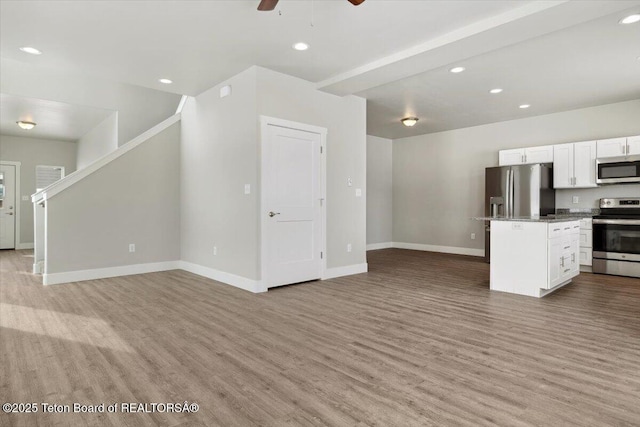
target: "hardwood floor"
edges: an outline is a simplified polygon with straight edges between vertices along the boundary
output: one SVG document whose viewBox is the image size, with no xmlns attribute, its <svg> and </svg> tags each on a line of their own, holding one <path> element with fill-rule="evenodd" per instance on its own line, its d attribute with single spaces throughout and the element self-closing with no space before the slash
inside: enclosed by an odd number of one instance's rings
<svg viewBox="0 0 640 427">
<path fill-rule="evenodd" d="M 82 425 L 91 426 L 258 426 L 482 426 L 640 426 L 640 279 L 582 274 L 572 284 L 541 300 L 488 291 L 488 266 L 478 258 L 393 249 L 368 252 L 370 273 L 275 289 L 259 296 L 182 271 L 175 271 L 44 287 L 30 272 L 32 260 L 29 251 L 0 251 L 0 398 L 3 402 L 45 402 L 64 405 L 130 402 L 198 402 L 198 413 L 147 413 L 47 414 L 22 414 L 0 415 L 0 426 Z"/>
</svg>

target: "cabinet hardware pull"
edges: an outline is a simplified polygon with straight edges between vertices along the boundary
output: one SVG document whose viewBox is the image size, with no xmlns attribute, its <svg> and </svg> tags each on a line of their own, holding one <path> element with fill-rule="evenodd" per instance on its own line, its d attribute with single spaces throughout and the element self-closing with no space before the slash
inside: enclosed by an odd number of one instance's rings
<svg viewBox="0 0 640 427">
<path fill-rule="evenodd" d="M 563 248 L 565 249 L 570 249 L 570 246 L 566 246 L 566 247 Z"/>
</svg>

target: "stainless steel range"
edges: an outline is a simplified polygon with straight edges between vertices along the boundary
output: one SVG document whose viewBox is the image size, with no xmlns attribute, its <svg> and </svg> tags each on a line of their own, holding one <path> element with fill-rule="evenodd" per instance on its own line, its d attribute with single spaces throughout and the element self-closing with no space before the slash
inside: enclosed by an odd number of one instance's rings
<svg viewBox="0 0 640 427">
<path fill-rule="evenodd" d="M 617 199 L 600 199 L 601 214 L 593 218 L 593 272 L 598 273 L 636 277 L 640 277 L 640 198 L 621 198 Z"/>
</svg>

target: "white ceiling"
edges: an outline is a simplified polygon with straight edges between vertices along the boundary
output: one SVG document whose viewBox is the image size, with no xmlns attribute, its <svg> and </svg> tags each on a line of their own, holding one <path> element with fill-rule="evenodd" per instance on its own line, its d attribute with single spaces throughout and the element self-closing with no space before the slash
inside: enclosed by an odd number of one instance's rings
<svg viewBox="0 0 640 427">
<path fill-rule="evenodd" d="M 0 1 L 0 56 L 72 73 L 80 73 L 176 93 L 194 95 L 255 64 L 317 83 L 319 89 L 340 95 L 355 94 L 368 98 L 368 134 L 394 138 L 547 113 L 640 97 L 640 42 L 640 23 L 623 27 L 616 22 L 629 11 L 640 11 L 640 1 L 438 1 L 368 0 L 356 8 L 345 0 L 281 1 L 274 12 L 256 12 L 258 0 L 204 1 Z M 406 114 L 417 114 L 421 119 L 415 128 L 404 128 L 398 120 Z M 45 52 L 39 56 L 26 55 L 17 49 L 28 44 Z M 468 67 L 466 72 L 454 76 L 446 71 L 454 63 Z M 292 50 L 291 45 L 302 40 L 312 45 L 305 53 Z M 505 88 L 504 94 L 491 97 L 486 93 L 493 85 Z M 168 87 L 156 81 L 164 76 L 175 81 Z M 517 105 L 525 102 L 533 105 L 529 110 L 518 110 Z"/>
<path fill-rule="evenodd" d="M 57 102 L 16 96 L 4 94 L 0 94 L 0 134 L 33 138 L 51 139 L 67 141 L 76 141 L 114 112 L 110 110 L 78 106 Z M 24 130 L 18 127 L 16 122 L 20 120 L 36 122 L 36 127 L 31 130 Z"/>
</svg>

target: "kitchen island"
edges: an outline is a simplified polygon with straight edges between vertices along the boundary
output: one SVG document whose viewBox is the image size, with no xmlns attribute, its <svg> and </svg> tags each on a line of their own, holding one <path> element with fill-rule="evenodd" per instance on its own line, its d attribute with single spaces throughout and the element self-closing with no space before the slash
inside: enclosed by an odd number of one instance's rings
<svg viewBox="0 0 640 427">
<path fill-rule="evenodd" d="M 474 218 L 480 220 L 491 221 L 490 262 L 490 290 L 501 291 L 540 298 L 570 283 L 573 277 L 579 276 L 579 245 L 580 221 L 576 219 L 535 217 L 517 218 Z"/>
</svg>

